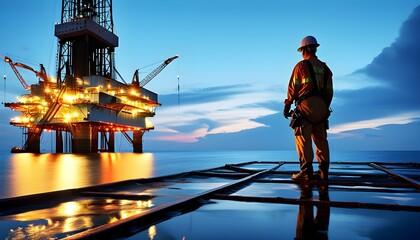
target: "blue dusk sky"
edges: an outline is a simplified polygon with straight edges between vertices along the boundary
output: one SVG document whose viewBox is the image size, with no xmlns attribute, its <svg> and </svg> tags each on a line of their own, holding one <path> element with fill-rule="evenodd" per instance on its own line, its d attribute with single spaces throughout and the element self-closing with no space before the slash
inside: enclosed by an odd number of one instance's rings
<svg viewBox="0 0 420 240">
<path fill-rule="evenodd" d="M 164 60 L 177 54 L 181 56 L 144 87 L 159 94 L 159 100 L 162 104 L 153 120 L 156 129 L 144 134 L 144 150 L 294 150 L 294 137 L 288 121 L 282 115 L 283 105 L 291 72 L 295 64 L 302 59 L 300 53 L 296 51 L 302 38 L 308 35 L 314 35 L 319 41 L 318 57 L 329 65 L 334 74 L 334 96 L 332 107 L 334 111 L 330 119 L 329 139 L 331 150 L 420 150 L 420 79 L 419 75 L 420 65 L 420 0 L 354 0 L 348 1 L 326 0 L 317 1 L 301 0 L 153 0 L 113 0 L 114 31 L 119 37 L 119 45 L 115 55 L 116 67 L 126 81 L 130 81 L 135 69 L 139 68 L 143 77 Z M 0 57 L 8 56 L 17 61 L 39 68 L 39 63 L 44 64 L 49 74 L 54 76 L 56 67 L 57 40 L 54 36 L 54 24 L 60 21 L 61 0 L 14 1 L 0 1 Z M 22 146 L 20 129 L 9 125 L 9 119 L 18 114 L 3 106 L 0 110 L 0 151 L 9 151 L 12 146 Z M 2 61 L 0 68 L 2 75 L 7 75 L 2 87 L 2 102 L 15 102 L 17 96 L 26 93 L 8 65 Z M 120 135 L 116 135 L 116 151 L 130 151 L 130 147 Z M 29 84 L 38 82 L 33 74 L 21 70 L 22 74 Z M 45 133 L 42 142 L 48 146 L 49 136 Z"/>
</svg>

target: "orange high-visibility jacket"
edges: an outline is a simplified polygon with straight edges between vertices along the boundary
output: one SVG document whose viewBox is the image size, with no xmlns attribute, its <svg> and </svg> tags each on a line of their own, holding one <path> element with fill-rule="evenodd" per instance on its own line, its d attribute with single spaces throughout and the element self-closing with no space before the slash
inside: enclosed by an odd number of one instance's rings
<svg viewBox="0 0 420 240">
<path fill-rule="evenodd" d="M 294 68 L 288 86 L 288 95 L 286 101 L 290 104 L 297 100 L 302 96 L 313 91 L 314 85 L 311 79 L 311 75 L 307 65 L 306 65 L 302 59 Z M 309 60 L 312 64 L 316 78 L 318 87 L 320 92 L 324 93 L 324 99 L 327 105 L 330 106 L 333 96 L 333 87 L 332 76 L 333 74 L 326 64 L 322 62 L 316 57 L 311 57 Z M 324 82 L 324 75 L 327 74 L 327 82 L 325 86 Z"/>
</svg>

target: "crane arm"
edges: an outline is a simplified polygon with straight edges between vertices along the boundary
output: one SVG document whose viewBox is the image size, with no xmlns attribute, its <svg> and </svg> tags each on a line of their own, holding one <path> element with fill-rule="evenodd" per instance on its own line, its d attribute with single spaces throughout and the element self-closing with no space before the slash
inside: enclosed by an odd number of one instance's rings
<svg viewBox="0 0 420 240">
<path fill-rule="evenodd" d="M 20 67 L 31 71 L 35 73 L 37 72 L 31 67 L 27 65 L 17 62 L 14 62 L 16 63 L 12 63 L 17 67 Z M 11 60 L 10 61 L 11 63 Z"/>
<path fill-rule="evenodd" d="M 13 64 L 17 67 L 20 67 L 31 71 L 34 72 L 37 77 L 42 79 L 44 82 L 48 82 L 48 77 L 46 73 L 46 71 L 43 65 L 44 64 L 40 64 L 40 72 L 39 72 L 35 70 L 31 67 L 25 64 L 19 63 L 20 62 L 16 62 Z"/>
<path fill-rule="evenodd" d="M 16 68 L 15 65 L 11 59 L 7 57 L 5 57 L 4 60 L 5 62 L 9 63 L 9 64 L 17 77 L 21 83 L 25 90 L 30 91 L 30 87 L 23 78 Z"/>
<path fill-rule="evenodd" d="M 166 59 L 163 63 L 146 76 L 143 80 L 140 81 L 139 86 L 142 87 L 143 87 L 149 82 L 157 75 L 169 64 L 179 56 L 177 54 L 176 56 Z M 138 78 L 138 70 L 135 74 L 135 77 L 137 72 L 137 80 Z M 133 82 L 135 78 L 133 75 Z"/>
</svg>

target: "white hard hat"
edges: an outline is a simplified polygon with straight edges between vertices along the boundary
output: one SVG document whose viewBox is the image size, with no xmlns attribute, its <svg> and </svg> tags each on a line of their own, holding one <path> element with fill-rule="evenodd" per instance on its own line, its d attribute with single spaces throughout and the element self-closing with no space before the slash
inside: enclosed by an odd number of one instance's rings
<svg viewBox="0 0 420 240">
<path fill-rule="evenodd" d="M 307 36 L 303 38 L 301 42 L 300 46 L 297 50 L 297 51 L 302 52 L 302 49 L 307 46 L 312 45 L 317 47 L 320 46 L 317 41 L 315 37 L 311 36 Z"/>
</svg>

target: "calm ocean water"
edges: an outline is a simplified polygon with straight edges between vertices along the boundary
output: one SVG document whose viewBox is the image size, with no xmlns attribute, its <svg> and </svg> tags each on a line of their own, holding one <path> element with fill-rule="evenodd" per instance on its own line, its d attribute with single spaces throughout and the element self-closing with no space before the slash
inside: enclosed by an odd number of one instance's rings
<svg viewBox="0 0 420 240">
<path fill-rule="evenodd" d="M 81 187 L 130 179 L 160 176 L 193 170 L 206 169 L 227 164 L 258 160 L 263 161 L 297 161 L 296 151 L 226 151 L 224 152 L 159 152 L 138 154 L 130 153 L 72 154 L 0 154 L 0 198 L 19 196 L 35 193 Z M 321 208 L 308 205 L 267 204 L 248 202 L 224 201 L 220 200 L 207 204 L 194 211 L 172 218 L 167 221 L 154 225 L 145 230 L 135 234 L 127 239 L 204 239 L 292 239 L 305 232 L 299 221 L 314 221 L 314 217 L 323 216 Z M 419 212 L 401 211 L 383 211 L 359 208 L 353 209 L 331 207 L 323 211 L 328 222 L 328 231 L 322 231 L 319 239 L 382 239 L 409 239 L 418 234 L 417 226 L 420 219 Z M 96 219 L 107 219 L 103 217 L 86 217 L 82 210 L 66 217 L 56 209 L 31 212 L 0 220 L 0 239 L 40 239 L 28 237 L 33 231 L 37 233 L 38 229 L 52 238 L 56 236 L 64 236 L 63 232 L 67 233 L 80 228 L 80 223 L 91 223 Z M 420 151 L 402 151 L 375 152 L 332 152 L 332 162 L 420 162 Z M 351 201 L 355 199 L 361 202 L 392 202 L 415 205 L 417 201 L 413 192 L 403 193 L 371 192 L 357 191 L 352 195 L 340 189 L 334 189 L 329 192 L 329 196 L 336 201 Z M 284 186 L 277 186 L 267 192 L 299 195 L 299 190 L 292 187 L 289 192 Z M 54 221 L 47 220 L 44 216 L 53 216 Z M 126 215 L 127 211 L 123 209 L 120 216 Z M 318 198 L 319 191 L 314 191 L 314 196 Z M 71 202 L 63 208 L 75 205 Z M 257 186 L 249 191 L 259 190 Z"/>
<path fill-rule="evenodd" d="M 130 179 L 160 176 L 186 171 L 203 169 L 220 166 L 226 164 L 258 160 L 263 161 L 297 161 L 296 151 L 221 151 L 219 152 L 158 152 L 137 154 L 133 153 L 68 154 L 36 154 L 24 153 L 18 154 L 0 153 L 0 198 L 4 198 L 57 190 L 81 187 Z M 368 162 L 415 162 L 420 163 L 420 151 L 370 151 L 368 152 L 332 152 L 331 161 Z"/>
</svg>

